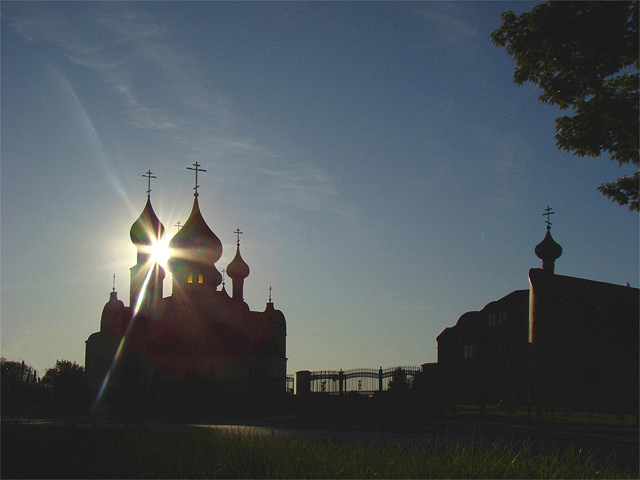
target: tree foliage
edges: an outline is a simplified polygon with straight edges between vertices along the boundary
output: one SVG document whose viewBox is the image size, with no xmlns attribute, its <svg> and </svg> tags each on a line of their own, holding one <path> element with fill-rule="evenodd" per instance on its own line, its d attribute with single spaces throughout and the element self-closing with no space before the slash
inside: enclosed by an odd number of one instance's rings
<svg viewBox="0 0 640 480">
<path fill-rule="evenodd" d="M 46 397 L 46 393 L 35 369 L 24 362 L 8 360 L 5 357 L 0 360 L 0 370 L 2 411 L 3 415 L 12 409 L 25 406 L 32 406 L 43 403 Z"/>
<path fill-rule="evenodd" d="M 71 404 L 84 401 L 86 396 L 85 379 L 85 374 L 84 367 L 68 360 L 57 360 L 55 367 L 48 369 L 42 379 L 42 384 L 51 389 L 53 393 L 57 403 L 66 403 Z"/>
<path fill-rule="evenodd" d="M 556 118 L 556 141 L 558 148 L 583 156 L 597 157 L 606 152 L 621 165 L 630 163 L 636 167 L 632 177 L 622 177 L 615 182 L 601 185 L 598 189 L 613 201 L 638 211 L 639 152 L 639 73 L 638 2 L 553 2 L 541 4 L 518 16 L 512 11 L 504 12 L 501 17 L 503 24 L 491 34 L 493 43 L 506 49 L 516 62 L 513 80 L 518 86 L 528 81 L 541 88 L 543 92 L 539 98 L 542 102 L 557 106 L 562 110 L 573 109 L 573 115 Z"/>
<path fill-rule="evenodd" d="M 393 391 L 402 390 L 409 390 L 411 386 L 411 383 L 407 377 L 406 372 L 402 368 L 398 367 L 393 373 L 388 385 L 388 389 Z"/>
<path fill-rule="evenodd" d="M 9 394 L 26 385 L 33 385 L 38 383 L 38 375 L 36 370 L 32 367 L 24 362 L 8 360 L 4 357 L 0 359 L 0 376 L 3 394 Z"/>
</svg>

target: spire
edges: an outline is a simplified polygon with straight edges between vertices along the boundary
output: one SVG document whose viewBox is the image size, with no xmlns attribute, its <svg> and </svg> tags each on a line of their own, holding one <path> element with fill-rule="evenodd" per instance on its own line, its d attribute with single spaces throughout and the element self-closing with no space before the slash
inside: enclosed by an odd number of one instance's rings
<svg viewBox="0 0 640 480">
<path fill-rule="evenodd" d="M 242 233 L 239 228 L 234 232 L 237 236 L 237 248 L 235 257 L 229 264 L 226 271 L 228 275 L 233 281 L 233 298 L 241 300 L 243 299 L 243 287 L 244 279 L 249 276 L 250 271 L 249 267 L 242 258 L 240 251 L 240 243 L 239 238 Z"/>
<path fill-rule="evenodd" d="M 240 235 L 244 233 L 238 228 L 233 232 L 237 235 L 237 246 L 241 245 L 240 244 Z"/>
<path fill-rule="evenodd" d="M 147 201 L 145 206 L 139 218 L 135 221 L 130 230 L 130 237 L 132 242 L 138 247 L 151 245 L 160 239 L 164 234 L 164 226 L 155 213 L 151 204 L 150 195 L 151 190 L 150 186 L 151 178 L 158 178 L 154 176 L 150 170 L 141 176 L 148 178 Z"/>
<path fill-rule="evenodd" d="M 198 197 L 199 196 L 198 191 L 199 186 L 198 183 L 198 172 L 207 172 L 207 170 L 205 170 L 198 167 L 202 166 L 196 161 L 193 165 L 195 166 L 193 167 L 186 167 L 187 169 L 195 171 L 195 176 L 194 197 Z"/>
<path fill-rule="evenodd" d="M 113 285 L 112 290 L 110 293 L 110 300 L 108 301 L 113 302 L 118 301 L 116 287 L 115 282 L 116 284 L 116 275 L 114 272 L 113 277 Z"/>
<path fill-rule="evenodd" d="M 152 306 L 155 301 L 162 298 L 163 281 L 165 276 L 164 269 L 156 263 L 150 261 L 152 256 L 150 248 L 163 237 L 165 230 L 164 226 L 155 213 L 151 204 L 150 195 L 151 190 L 150 186 L 151 178 L 156 178 L 149 169 L 143 176 L 148 179 L 147 198 L 146 204 L 139 218 L 135 221 L 130 230 L 130 239 L 137 248 L 137 258 L 136 265 L 131 268 L 130 291 L 130 297 L 132 305 L 140 295 L 145 284 L 145 279 L 149 276 L 150 269 L 154 269 L 144 295 L 144 305 L 140 307 L 143 311 Z"/>
<path fill-rule="evenodd" d="M 269 286 L 269 292 L 268 301 L 266 305 L 265 312 L 274 312 L 275 310 L 272 300 L 272 288 L 273 287 Z"/>
<path fill-rule="evenodd" d="M 555 260 L 562 255 L 562 248 L 552 237 L 550 231 L 552 225 L 549 219 L 551 215 L 555 213 L 548 205 L 543 216 L 548 217 L 545 221 L 546 225 L 546 234 L 543 240 L 535 248 L 535 253 L 542 261 L 542 269 L 553 274 L 555 267 Z"/>
<path fill-rule="evenodd" d="M 147 193 L 148 199 L 150 198 L 151 186 L 151 179 L 154 178 L 154 179 L 158 177 L 154 176 L 150 170 L 149 170 L 144 174 L 141 176 L 148 178 L 148 186 Z"/>
</svg>

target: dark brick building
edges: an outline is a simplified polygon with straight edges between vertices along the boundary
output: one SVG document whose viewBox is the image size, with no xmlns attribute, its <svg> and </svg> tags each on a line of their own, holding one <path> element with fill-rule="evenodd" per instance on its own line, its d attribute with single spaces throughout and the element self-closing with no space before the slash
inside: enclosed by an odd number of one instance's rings
<svg viewBox="0 0 640 480">
<path fill-rule="evenodd" d="M 529 270 L 529 289 L 515 291 L 487 305 L 480 311 L 464 313 L 454 327 L 446 328 L 438 337 L 438 361 L 436 371 L 430 366 L 431 376 L 437 378 L 438 401 L 441 408 L 464 404 L 485 405 L 528 406 L 638 414 L 639 340 L 639 289 L 555 274 L 554 262 L 562 253 L 562 248 L 553 239 L 548 225 L 544 240 L 536 246 L 535 253 L 543 262 L 542 268 Z"/>
</svg>

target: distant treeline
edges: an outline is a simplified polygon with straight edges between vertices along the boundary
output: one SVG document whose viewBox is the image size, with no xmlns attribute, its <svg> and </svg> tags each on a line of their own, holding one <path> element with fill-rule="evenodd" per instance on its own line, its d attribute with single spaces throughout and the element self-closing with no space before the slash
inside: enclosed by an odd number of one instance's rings
<svg viewBox="0 0 640 480">
<path fill-rule="evenodd" d="M 1 381 L 2 415 L 16 415 L 45 409 L 50 412 L 62 412 L 66 410 L 70 412 L 80 409 L 84 409 L 88 406 L 89 398 L 85 382 L 85 374 L 84 367 L 68 360 L 57 360 L 55 366 L 46 370 L 44 376 L 40 376 L 36 369 L 22 361 L 14 361 L 1 358 Z"/>
</svg>

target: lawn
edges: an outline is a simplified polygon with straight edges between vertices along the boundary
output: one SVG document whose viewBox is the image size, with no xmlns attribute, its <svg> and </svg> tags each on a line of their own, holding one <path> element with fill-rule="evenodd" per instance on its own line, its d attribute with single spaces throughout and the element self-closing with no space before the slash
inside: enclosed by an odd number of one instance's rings
<svg viewBox="0 0 640 480">
<path fill-rule="evenodd" d="M 587 452 L 578 452 L 573 449 L 533 452 L 529 444 L 498 444 L 480 447 L 467 444 L 402 444 L 375 442 L 370 444 L 330 442 L 315 440 L 287 440 L 277 437 L 269 438 L 205 429 L 178 427 L 115 427 L 111 428 L 33 425 L 2 423 L 2 478 L 637 478 L 637 472 L 619 470 L 612 460 L 600 462 Z"/>
</svg>

